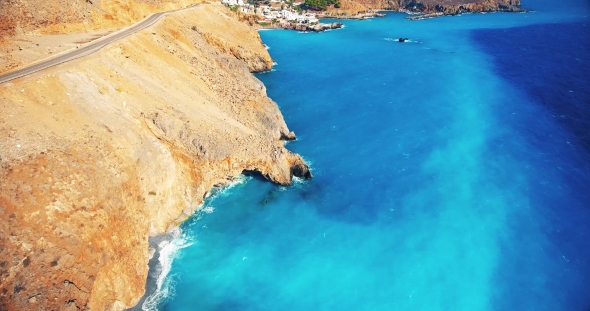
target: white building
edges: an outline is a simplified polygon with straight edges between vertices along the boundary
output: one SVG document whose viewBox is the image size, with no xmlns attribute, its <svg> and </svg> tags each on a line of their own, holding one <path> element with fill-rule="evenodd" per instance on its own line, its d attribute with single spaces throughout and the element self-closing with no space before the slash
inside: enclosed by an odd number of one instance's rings
<svg viewBox="0 0 590 311">
<path fill-rule="evenodd" d="M 276 11 L 271 11 L 263 16 L 266 16 L 264 17 L 271 20 L 274 19 L 279 19 L 280 17 L 280 13 Z"/>
<path fill-rule="evenodd" d="M 283 10 L 282 9 L 281 14 L 284 19 L 289 21 L 294 20 L 296 19 L 296 15 L 298 15 L 297 13 L 287 10 Z"/>
<path fill-rule="evenodd" d="M 316 16 L 315 14 L 308 13 L 306 14 L 305 15 L 305 20 L 309 23 L 315 23 L 319 22 L 319 21 Z"/>
<path fill-rule="evenodd" d="M 306 20 L 305 16 L 301 15 L 300 16 L 299 14 L 295 16 L 295 20 L 299 23 L 302 23 L 306 21 Z"/>
<path fill-rule="evenodd" d="M 239 6 L 243 6 L 244 4 L 243 0 L 222 0 L 222 3 L 227 5 L 232 6 L 236 5 Z"/>
</svg>

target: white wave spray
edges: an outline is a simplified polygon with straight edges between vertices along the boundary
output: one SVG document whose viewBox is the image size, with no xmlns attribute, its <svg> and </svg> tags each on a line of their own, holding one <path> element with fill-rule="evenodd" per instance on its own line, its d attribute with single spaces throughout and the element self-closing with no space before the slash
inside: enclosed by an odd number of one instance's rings
<svg viewBox="0 0 590 311">
<path fill-rule="evenodd" d="M 181 249 L 185 248 L 193 244 L 193 241 L 181 232 L 180 228 L 177 228 L 172 232 L 173 236 L 171 241 L 163 241 L 157 246 L 160 250 L 159 261 L 159 273 L 156 285 L 156 289 L 153 294 L 146 299 L 142 305 L 142 309 L 148 311 L 156 311 L 161 303 L 174 294 L 174 283 L 171 279 L 167 277 L 172 265 L 173 261 Z"/>
<path fill-rule="evenodd" d="M 157 311 L 159 306 L 165 301 L 174 295 L 175 282 L 173 276 L 167 277 L 170 271 L 174 260 L 178 255 L 180 250 L 190 246 L 195 242 L 194 238 L 182 232 L 180 228 L 175 228 L 171 233 L 172 237 L 170 241 L 163 241 L 158 246 L 159 250 L 159 265 L 158 277 L 156 285 L 156 289 L 153 294 L 148 297 L 141 306 L 142 310 L 149 311 Z M 238 185 L 244 184 L 253 178 L 245 176 L 240 177 L 219 191 L 215 191 L 208 197 L 207 201 L 200 206 L 195 213 L 196 221 L 200 220 L 205 215 L 214 212 L 215 208 L 207 203 L 217 197 L 227 195 L 230 189 Z"/>
</svg>

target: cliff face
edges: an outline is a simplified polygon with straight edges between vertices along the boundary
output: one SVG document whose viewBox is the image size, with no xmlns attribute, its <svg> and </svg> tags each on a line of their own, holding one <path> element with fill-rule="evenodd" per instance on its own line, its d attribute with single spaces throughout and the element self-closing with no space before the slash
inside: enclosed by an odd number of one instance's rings
<svg viewBox="0 0 590 311">
<path fill-rule="evenodd" d="M 276 104 L 266 96 L 264 85 L 249 72 L 271 69 L 272 62 L 257 33 L 229 16 L 223 7 L 216 5 L 204 5 L 167 16 L 153 26 L 106 48 L 95 54 L 0 86 L 0 310 L 120 310 L 134 305 L 143 293 L 148 269 L 148 236 L 165 232 L 191 215 L 212 187 L 222 185 L 244 170 L 255 171 L 280 184 L 289 184 L 293 175 L 311 177 L 302 157 L 285 150 L 283 139 L 292 137 Z"/>
<path fill-rule="evenodd" d="M 454 15 L 463 13 L 476 12 L 515 11 L 514 12 L 521 11 L 520 6 L 520 0 L 340 0 L 341 4 L 341 8 L 332 8 L 328 10 L 328 14 L 336 15 L 344 13 L 349 14 L 354 14 L 371 9 L 374 10 L 385 10 L 404 11 L 423 14 L 431 14 Z"/>
</svg>

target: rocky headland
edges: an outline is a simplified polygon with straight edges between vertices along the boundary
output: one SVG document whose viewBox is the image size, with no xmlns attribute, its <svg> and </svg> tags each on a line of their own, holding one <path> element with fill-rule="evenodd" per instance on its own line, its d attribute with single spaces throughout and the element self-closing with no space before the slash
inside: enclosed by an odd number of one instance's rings
<svg viewBox="0 0 590 311">
<path fill-rule="evenodd" d="M 285 123 L 276 103 L 267 97 L 264 85 L 250 73 L 272 69 L 272 61 L 257 32 L 231 16 L 229 10 L 221 5 L 208 4 L 168 15 L 152 26 L 106 47 L 95 54 L 0 85 L 0 310 L 121 310 L 135 305 L 144 293 L 150 257 L 148 238 L 170 231 L 196 210 L 212 188 L 223 186 L 244 171 L 255 172 L 278 184 L 289 185 L 293 177 L 312 178 L 304 159 L 284 148 L 285 141 L 296 139 Z M 33 20 L 27 25 L 18 17 L 7 19 L 5 12 L 17 12 L 9 6 L 22 1 L 2 1 L 3 31 L 41 32 L 50 29 L 66 29 L 77 22 L 88 29 L 101 24 L 93 16 L 74 15 L 70 19 L 69 11 L 89 1 L 60 2 L 48 1 L 48 9 L 67 10 L 53 13 L 54 22 L 38 22 L 21 9 L 23 16 Z M 176 8 L 193 3 L 179 1 L 162 4 L 155 1 L 143 1 L 158 8 Z M 96 0 L 92 5 L 109 6 Z M 137 20 L 146 15 L 138 12 Z"/>
<path fill-rule="evenodd" d="M 393 1 L 385 0 L 340 0 L 340 6 L 337 8 L 333 6 L 327 9 L 321 16 L 324 18 L 346 18 L 360 16 L 364 18 L 371 17 L 378 17 L 380 13 L 377 11 L 391 11 L 404 12 L 410 14 L 407 19 L 420 19 L 451 15 L 458 15 L 466 13 L 501 12 L 524 12 L 527 10 L 520 7 L 522 1 L 518 0 L 397 0 Z"/>
</svg>

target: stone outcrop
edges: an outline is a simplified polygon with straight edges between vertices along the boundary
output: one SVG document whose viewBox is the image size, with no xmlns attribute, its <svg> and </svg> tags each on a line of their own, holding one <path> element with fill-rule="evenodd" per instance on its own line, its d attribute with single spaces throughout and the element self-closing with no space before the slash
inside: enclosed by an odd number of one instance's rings
<svg viewBox="0 0 590 311">
<path fill-rule="evenodd" d="M 22 78 L 0 86 L 0 310 L 120 310 L 134 305 L 142 295 L 148 270 L 148 236 L 163 233 L 176 226 L 194 212 L 212 187 L 226 184 L 243 171 L 255 171 L 276 183 L 289 185 L 293 176 L 310 178 L 311 174 L 303 159 L 285 148 L 284 142 L 296 138 L 286 125 L 276 103 L 267 97 L 264 85 L 250 73 L 272 69 L 272 61 L 257 32 L 227 15 L 229 11 L 220 5 L 203 5 L 196 8 L 168 15 L 151 27 L 107 47 L 93 55 Z"/>
<path fill-rule="evenodd" d="M 412 14 L 418 14 L 418 17 L 408 17 L 411 19 L 423 18 L 422 15 L 430 17 L 449 15 L 456 15 L 464 13 L 491 12 L 503 11 L 506 12 L 521 12 L 526 10 L 520 8 L 521 0 L 421 0 L 340 0 L 340 8 L 329 8 L 325 15 L 336 17 L 343 15 L 355 15 L 361 12 L 372 12 L 376 10 L 389 10 L 406 12 Z"/>
</svg>

